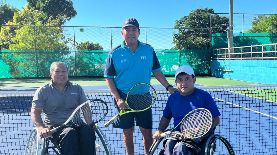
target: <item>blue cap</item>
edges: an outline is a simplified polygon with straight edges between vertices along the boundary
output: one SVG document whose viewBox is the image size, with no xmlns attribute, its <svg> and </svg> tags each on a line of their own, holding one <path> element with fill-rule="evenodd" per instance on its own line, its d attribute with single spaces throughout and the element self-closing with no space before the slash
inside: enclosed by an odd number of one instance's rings
<svg viewBox="0 0 277 155">
<path fill-rule="evenodd" d="M 124 28 L 130 26 L 136 27 L 139 28 L 139 24 L 137 20 L 134 18 L 130 18 L 128 19 L 124 22 L 122 27 Z"/>
</svg>

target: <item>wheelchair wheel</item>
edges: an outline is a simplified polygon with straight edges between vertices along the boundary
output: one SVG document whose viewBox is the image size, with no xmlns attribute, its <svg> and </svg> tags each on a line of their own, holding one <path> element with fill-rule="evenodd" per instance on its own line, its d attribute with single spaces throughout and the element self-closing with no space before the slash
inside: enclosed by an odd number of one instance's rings
<svg viewBox="0 0 277 155">
<path fill-rule="evenodd" d="M 212 135 L 207 141 L 205 148 L 205 155 L 223 155 L 221 154 L 228 155 L 235 155 L 235 153 L 231 145 L 226 138 L 223 137 L 219 135 Z"/>
<path fill-rule="evenodd" d="M 154 141 L 150 148 L 149 153 L 149 155 L 156 155 L 160 154 L 160 152 L 163 147 L 162 144 L 160 147 L 159 144 L 163 141 L 164 137 L 163 137 L 161 138 L 160 138 Z"/>
<path fill-rule="evenodd" d="M 96 139 L 95 143 L 96 147 L 95 145 L 96 149 L 96 155 L 111 155 L 110 145 L 109 145 L 107 140 L 105 136 L 101 130 L 98 126 L 95 127 Z"/>
<path fill-rule="evenodd" d="M 45 143 L 44 139 L 40 138 L 37 134 L 36 128 L 35 130 L 34 128 L 31 132 L 31 133 L 29 137 L 26 145 L 25 148 L 24 154 L 27 155 L 38 155 L 43 154 L 44 149 L 45 147 Z"/>
</svg>

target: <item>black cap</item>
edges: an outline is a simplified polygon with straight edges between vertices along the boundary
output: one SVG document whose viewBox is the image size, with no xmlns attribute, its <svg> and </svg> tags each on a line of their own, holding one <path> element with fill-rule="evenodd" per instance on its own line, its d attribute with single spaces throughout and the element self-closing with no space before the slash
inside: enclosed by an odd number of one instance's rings
<svg viewBox="0 0 277 155">
<path fill-rule="evenodd" d="M 128 19 L 124 22 L 122 27 L 124 28 L 129 26 L 133 26 L 139 28 L 139 24 L 137 20 L 134 18 L 130 18 Z"/>
</svg>

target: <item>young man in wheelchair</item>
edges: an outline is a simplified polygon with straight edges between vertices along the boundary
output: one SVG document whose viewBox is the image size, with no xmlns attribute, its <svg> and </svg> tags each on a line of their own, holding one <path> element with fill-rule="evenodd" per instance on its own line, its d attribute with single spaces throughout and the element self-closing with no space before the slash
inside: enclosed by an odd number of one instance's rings
<svg viewBox="0 0 277 155">
<path fill-rule="evenodd" d="M 172 117 L 174 121 L 174 127 L 177 126 L 184 116 L 192 110 L 198 108 L 204 108 L 208 109 L 211 113 L 213 118 L 212 121 L 212 126 L 210 130 L 207 134 L 200 138 L 195 139 L 190 141 L 184 141 L 176 139 L 167 139 L 164 143 L 164 148 L 160 154 L 171 155 L 186 155 L 197 154 L 201 155 L 204 154 L 205 143 L 210 136 L 214 134 L 215 127 L 219 124 L 220 118 L 219 120 L 220 113 L 211 95 L 207 92 L 198 88 L 195 88 L 194 86 L 196 79 L 193 69 L 189 66 L 185 65 L 187 66 L 182 66 L 177 69 L 175 75 L 175 81 L 178 91 L 170 95 L 167 102 L 166 106 L 163 112 L 163 115 L 160 121 L 158 129 L 153 135 L 153 139 L 157 139 L 161 138 L 161 133 L 164 133 L 169 124 Z M 181 129 L 177 127 L 177 131 L 180 131 Z"/>
<path fill-rule="evenodd" d="M 87 125 L 77 126 L 67 126 L 61 129 L 54 133 L 49 132 L 53 128 L 62 125 L 69 117 L 76 107 L 86 101 L 87 99 L 82 88 L 78 85 L 72 83 L 68 81 L 68 69 L 66 65 L 62 62 L 52 62 L 50 69 L 50 73 L 51 79 L 50 83 L 40 88 L 38 88 L 34 95 L 32 103 L 31 113 L 31 117 L 34 124 L 36 126 L 37 132 L 42 138 L 51 137 L 50 139 L 55 145 L 59 150 L 62 155 L 95 155 L 95 134 L 92 126 Z M 43 123 L 42 117 L 41 113 L 44 113 L 45 118 Z"/>
</svg>

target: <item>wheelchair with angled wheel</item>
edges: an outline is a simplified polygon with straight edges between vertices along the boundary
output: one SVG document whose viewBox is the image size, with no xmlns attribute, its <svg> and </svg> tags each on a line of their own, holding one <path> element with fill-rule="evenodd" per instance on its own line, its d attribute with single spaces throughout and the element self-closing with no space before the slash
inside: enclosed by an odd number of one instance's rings
<svg viewBox="0 0 277 155">
<path fill-rule="evenodd" d="M 58 145 L 53 143 L 50 139 L 51 138 L 41 138 L 38 134 L 36 129 L 33 129 L 31 132 L 26 145 L 25 148 L 24 154 L 27 155 L 61 155 L 60 149 Z M 99 127 L 97 126 L 95 126 L 95 132 L 96 138 L 95 145 L 96 151 L 96 155 L 111 155 L 111 152 L 110 147 L 103 133 Z"/>
<path fill-rule="evenodd" d="M 235 155 L 235 153 L 232 147 L 232 146 L 227 139 L 222 136 L 218 135 L 219 134 L 215 134 L 211 136 L 210 136 L 203 145 L 200 146 L 193 141 L 191 140 L 186 140 L 182 141 L 185 146 L 189 149 L 192 155 L 220 155 L 224 154 L 229 155 Z M 155 140 L 150 149 L 149 154 L 150 155 L 164 155 L 164 147 L 167 140 L 166 138 L 162 137 L 162 138 Z M 162 145 L 161 143 L 162 141 Z"/>
</svg>

